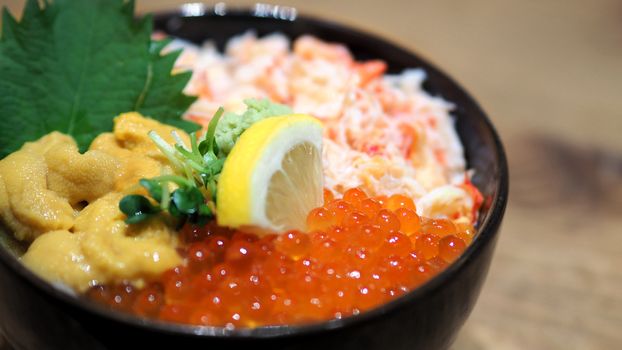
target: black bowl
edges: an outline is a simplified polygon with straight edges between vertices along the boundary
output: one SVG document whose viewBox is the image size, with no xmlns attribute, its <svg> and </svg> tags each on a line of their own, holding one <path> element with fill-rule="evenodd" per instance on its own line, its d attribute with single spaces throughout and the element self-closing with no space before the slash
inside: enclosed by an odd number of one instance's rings
<svg viewBox="0 0 622 350">
<path fill-rule="evenodd" d="M 158 322 L 107 310 L 103 307 L 76 297 L 43 281 L 20 264 L 11 249 L 0 249 L 0 327 L 8 340 L 16 349 L 120 349 L 138 343 L 144 348 L 240 348 L 244 346 L 266 346 L 271 349 L 445 349 L 450 345 L 475 303 L 488 270 L 507 200 L 508 188 L 508 170 L 502 145 L 492 125 L 476 102 L 455 82 L 435 67 L 414 54 L 375 36 L 331 22 L 297 15 L 293 9 L 258 4 L 253 10 L 230 10 L 223 7 L 207 8 L 200 5 L 193 5 L 176 12 L 155 16 L 155 28 L 198 43 L 210 38 L 222 47 L 229 37 L 252 28 L 260 35 L 279 31 L 293 39 L 307 33 L 326 40 L 345 43 L 358 59 L 379 58 L 387 62 L 391 72 L 398 72 L 406 68 L 421 67 L 428 73 L 425 89 L 456 104 L 457 129 L 464 146 L 469 167 L 475 170 L 473 181 L 485 197 L 478 224 L 479 234 L 461 257 L 440 274 L 419 288 L 391 302 L 357 316 L 310 325 L 267 327 L 231 331 L 216 327 L 196 327 Z"/>
</svg>

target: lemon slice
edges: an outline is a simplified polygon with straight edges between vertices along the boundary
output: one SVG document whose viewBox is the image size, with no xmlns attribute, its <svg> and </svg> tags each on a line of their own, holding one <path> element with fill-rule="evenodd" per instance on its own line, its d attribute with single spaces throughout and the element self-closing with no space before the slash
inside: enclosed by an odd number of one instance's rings
<svg viewBox="0 0 622 350">
<path fill-rule="evenodd" d="M 288 115 L 268 118 L 254 124 L 241 135 L 226 160 L 218 181 L 217 196 L 217 219 L 219 225 L 237 228 L 242 227 L 276 231 L 295 229 L 304 229 L 308 212 L 323 203 L 323 178 L 321 158 L 322 136 L 322 125 L 316 118 L 304 115 Z"/>
</svg>

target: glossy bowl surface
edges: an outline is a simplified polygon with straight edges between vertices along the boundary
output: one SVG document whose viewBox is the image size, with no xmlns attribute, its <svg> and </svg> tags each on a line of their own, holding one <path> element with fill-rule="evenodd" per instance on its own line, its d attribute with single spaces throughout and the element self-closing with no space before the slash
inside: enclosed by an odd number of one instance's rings
<svg viewBox="0 0 622 350">
<path fill-rule="evenodd" d="M 198 43 L 211 38 L 221 49 L 230 37 L 251 29 L 261 36 L 278 31 L 293 39 L 304 34 L 311 34 L 322 39 L 346 44 L 358 59 L 380 58 L 387 62 L 392 73 L 415 67 L 424 68 L 428 77 L 423 87 L 432 94 L 439 95 L 455 104 L 456 127 L 464 146 L 469 168 L 476 170 L 473 182 L 484 195 L 485 201 L 480 213 L 478 236 L 461 257 L 444 271 L 419 288 L 391 302 L 357 316 L 308 325 L 264 327 L 253 329 L 228 330 L 220 327 L 198 327 L 163 323 L 110 311 L 100 306 L 72 296 L 61 289 L 49 285 L 22 266 L 16 258 L 20 246 L 0 250 L 0 327 L 15 349 L 119 349 L 138 343 L 145 349 L 205 347 L 241 348 L 245 346 L 267 346 L 273 349 L 421 349 L 430 350 L 447 348 L 466 319 L 475 303 L 487 273 L 507 201 L 508 187 L 508 172 L 503 147 L 491 123 L 476 102 L 454 81 L 435 67 L 418 56 L 376 36 L 331 22 L 298 15 L 295 9 L 268 5 L 258 5 L 250 10 L 232 10 L 220 5 L 211 7 L 192 3 L 170 13 L 156 15 L 155 29 Z M 5 248 L 12 245 L 5 232 L 0 232 L 0 242 Z"/>
</svg>

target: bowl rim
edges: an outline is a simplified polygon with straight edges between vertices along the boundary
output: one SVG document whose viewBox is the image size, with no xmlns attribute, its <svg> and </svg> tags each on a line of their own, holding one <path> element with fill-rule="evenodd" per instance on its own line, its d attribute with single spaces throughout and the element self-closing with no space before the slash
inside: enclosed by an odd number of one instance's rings
<svg viewBox="0 0 622 350">
<path fill-rule="evenodd" d="M 505 152 L 497 132 L 487 115 L 480 106 L 459 83 L 420 55 L 380 36 L 350 25 L 342 24 L 330 19 L 323 19 L 305 14 L 300 15 L 295 8 L 261 4 L 256 4 L 256 8 L 246 7 L 220 9 L 219 11 L 188 12 L 185 6 L 195 5 L 207 6 L 193 3 L 182 5 L 173 10 L 158 12 L 153 16 L 157 19 L 200 17 L 216 17 L 267 18 L 288 22 L 303 21 L 314 27 L 322 27 L 363 37 L 371 44 L 379 44 L 416 59 L 422 63 L 426 72 L 431 71 L 450 82 L 459 93 L 463 94 L 467 103 L 471 105 L 475 113 L 481 115 L 483 124 L 493 138 L 495 159 L 499 168 L 499 180 L 490 205 L 490 211 L 483 221 L 476 237 L 459 258 L 431 279 L 413 290 L 388 302 L 361 313 L 343 318 L 297 325 L 284 325 L 229 329 L 225 327 L 185 325 L 144 318 L 110 309 L 63 290 L 44 280 L 27 268 L 14 256 L 5 249 L 0 246 L 0 261 L 27 283 L 35 286 L 39 292 L 49 295 L 74 308 L 86 311 L 91 316 L 100 317 L 149 332 L 156 332 L 178 336 L 253 339 L 310 335 L 320 332 L 335 330 L 369 322 L 402 306 L 433 293 L 449 279 L 453 278 L 463 266 L 495 238 L 502 220 L 508 200 L 509 184 L 509 173 Z M 274 11 L 257 13 L 257 5 L 271 6 Z M 283 15 L 277 11 L 279 8 L 293 11 L 293 17 Z"/>
</svg>

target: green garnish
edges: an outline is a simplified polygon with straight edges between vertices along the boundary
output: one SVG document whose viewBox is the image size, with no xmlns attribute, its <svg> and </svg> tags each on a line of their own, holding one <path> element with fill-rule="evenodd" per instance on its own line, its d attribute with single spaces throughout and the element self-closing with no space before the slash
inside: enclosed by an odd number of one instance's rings
<svg viewBox="0 0 622 350">
<path fill-rule="evenodd" d="M 214 134 L 219 121 L 224 110 L 220 108 L 210 121 L 206 134 L 199 143 L 195 132 L 190 135 L 190 146 L 186 145 L 179 135 L 173 132 L 173 137 L 177 140 L 173 146 L 169 144 L 159 135 L 153 131 L 148 134 L 163 154 L 168 158 L 176 173 L 181 175 L 164 175 L 156 178 L 139 180 L 140 185 L 147 190 L 150 198 L 139 195 L 129 195 L 124 197 L 119 204 L 120 210 L 127 215 L 126 223 L 132 224 L 144 221 L 164 211 L 168 211 L 171 216 L 177 219 L 177 226 L 180 227 L 187 222 L 194 224 L 201 225 L 214 217 L 214 209 L 216 205 L 216 196 L 217 180 L 224 163 L 225 155 L 218 155 L 218 149 Z M 177 188 L 170 192 L 170 183 Z"/>
<path fill-rule="evenodd" d="M 270 117 L 291 114 L 294 112 L 287 106 L 271 102 L 269 99 L 247 99 L 243 101 L 247 107 L 246 111 L 242 114 L 227 112 L 222 119 L 215 131 L 215 139 L 219 146 L 221 153 L 228 154 L 231 150 L 243 132 L 253 124 L 260 120 Z"/>
<path fill-rule="evenodd" d="M 192 73 L 171 74 L 174 63 L 181 51 L 162 55 L 162 50 L 169 41 L 155 41 L 151 40 L 152 22 L 150 15 L 135 20 L 134 1 L 114 0 L 62 0 L 46 1 L 28 0 L 19 22 L 4 8 L 2 15 L 2 31 L 0 45 L 0 158 L 20 148 L 25 142 L 35 140 L 52 131 L 57 131 L 74 136 L 82 152 L 86 150 L 94 138 L 101 133 L 112 130 L 114 117 L 124 112 L 135 111 L 167 124 L 173 125 L 189 132 L 199 129 L 196 124 L 182 120 L 181 116 L 195 99 L 181 93 Z"/>
<path fill-rule="evenodd" d="M 164 211 L 168 211 L 169 214 L 176 219 L 178 228 L 187 222 L 199 225 L 205 224 L 209 219 L 213 218 L 213 213 L 207 203 L 204 192 L 194 183 L 183 177 L 172 175 L 167 175 L 151 179 L 142 179 L 139 184 L 148 190 L 151 199 L 144 196 L 135 194 L 126 196 L 120 201 L 119 206 L 120 210 L 127 215 L 126 223 L 133 224 L 144 221 Z M 170 182 L 178 186 L 171 194 L 169 189 Z"/>
<path fill-rule="evenodd" d="M 120 210 L 125 213 L 133 213 L 133 215 L 126 218 L 126 223 L 131 224 L 140 222 L 150 217 L 151 216 L 160 212 L 160 208 L 154 205 L 146 198 L 140 195 L 128 195 L 121 200 L 119 204 Z"/>
</svg>

